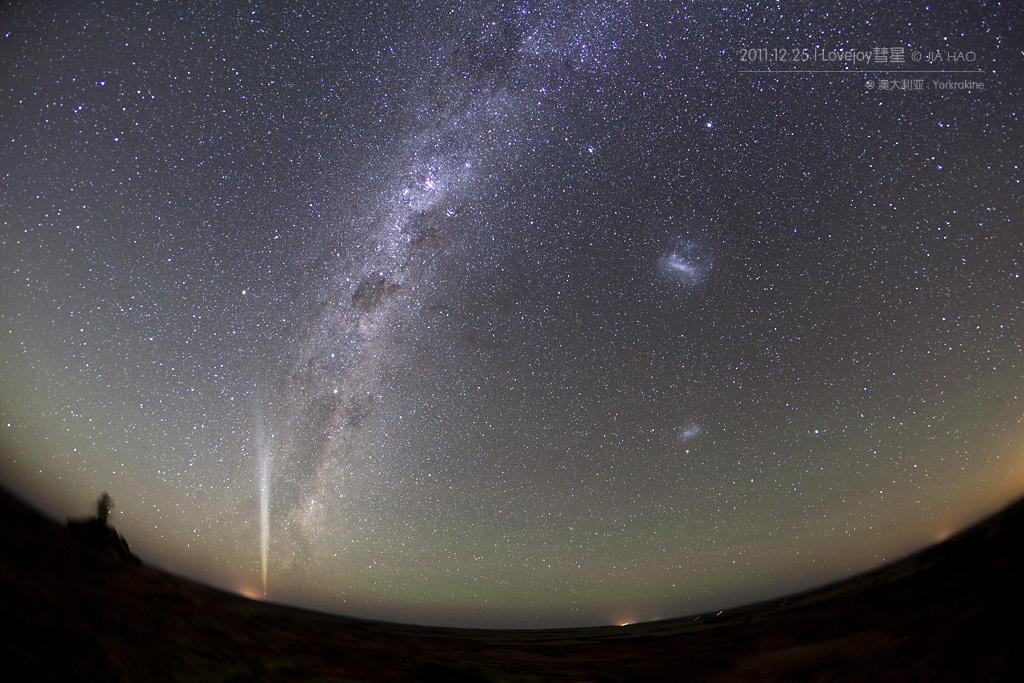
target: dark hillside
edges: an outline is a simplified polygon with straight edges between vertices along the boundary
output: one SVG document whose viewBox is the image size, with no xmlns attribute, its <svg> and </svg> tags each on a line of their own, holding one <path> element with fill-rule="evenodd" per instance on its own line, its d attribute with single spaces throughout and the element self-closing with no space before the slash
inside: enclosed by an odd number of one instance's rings
<svg viewBox="0 0 1024 683">
<path fill-rule="evenodd" d="M 1 646 L 5 680 L 230 680 L 415 681 L 858 680 L 1024 680 L 1024 582 L 1024 503 L 1019 503 L 948 541 L 886 568 L 811 593 L 724 613 L 625 627 L 518 632 L 435 629 L 348 619 L 256 602 L 163 573 L 135 561 L 115 532 L 105 542 L 73 537 L 66 527 L 52 523 L 3 491 L 0 500 L 0 605 L 9 628 Z"/>
</svg>

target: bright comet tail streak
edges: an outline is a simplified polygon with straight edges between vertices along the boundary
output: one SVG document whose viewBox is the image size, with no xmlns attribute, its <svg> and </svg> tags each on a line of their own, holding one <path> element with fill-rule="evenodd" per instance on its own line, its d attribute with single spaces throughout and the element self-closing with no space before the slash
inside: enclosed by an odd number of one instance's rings
<svg viewBox="0 0 1024 683">
<path fill-rule="evenodd" d="M 269 540 L 270 463 L 270 454 L 266 437 L 262 406 L 258 410 L 257 442 L 259 461 L 260 515 L 260 538 L 261 566 L 263 595 L 266 595 L 268 566 Z"/>
<path fill-rule="evenodd" d="M 1024 493 L 1024 356 L 1019 332 L 1024 315 L 1024 195 L 1016 150 L 1024 146 L 1016 80 L 1019 9 L 966 2 L 903 9 L 913 35 L 893 33 L 886 4 L 857 2 L 858 12 L 787 16 L 722 5 L 624 0 L 246 3 L 245 11 L 209 12 L 159 2 L 136 14 L 124 3 L 63 3 L 56 24 L 46 3 L 5 3 L 0 14 L 12 28 L 0 42 L 4 135 L 0 137 L 0 484 L 56 517 L 77 517 L 104 490 L 119 504 L 115 523 L 142 556 L 215 587 L 300 607 L 359 617 L 448 627 L 564 628 L 711 613 L 821 585 L 917 549 Z M 912 95 L 835 73 L 758 73 L 749 59 L 792 36 L 815 34 L 882 53 L 904 43 L 950 49 L 930 70 L 977 69 L 970 93 L 925 86 Z"/>
</svg>

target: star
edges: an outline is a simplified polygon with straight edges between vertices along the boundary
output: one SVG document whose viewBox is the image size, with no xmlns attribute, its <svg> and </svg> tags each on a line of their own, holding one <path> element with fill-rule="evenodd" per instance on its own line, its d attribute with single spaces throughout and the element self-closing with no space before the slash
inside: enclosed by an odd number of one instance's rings
<svg viewBox="0 0 1024 683">
<path fill-rule="evenodd" d="M 906 8 L 914 36 L 894 34 L 885 9 L 793 16 L 665 3 L 454 3 L 430 0 L 408 6 L 253 7 L 223 17 L 174 4 L 139 13 L 80 2 L 54 15 L 36 2 L 11 5 L 0 53 L 5 69 L 0 280 L 0 439 L 11 449 L 0 482 L 59 517 L 81 515 L 104 490 L 119 502 L 112 521 L 141 559 L 231 590 L 335 613 L 432 624 L 527 628 L 608 624 L 726 609 L 835 580 L 924 546 L 1024 493 L 1021 465 L 1021 226 L 1019 150 L 1024 140 L 1006 65 L 1015 65 L 1013 15 L 1004 9 Z M 945 45 L 976 56 L 982 88 L 885 91 L 806 64 L 757 64 L 762 49 L 814 47 L 822 35 L 856 46 Z M 913 83 L 910 64 L 887 63 L 894 77 Z"/>
</svg>

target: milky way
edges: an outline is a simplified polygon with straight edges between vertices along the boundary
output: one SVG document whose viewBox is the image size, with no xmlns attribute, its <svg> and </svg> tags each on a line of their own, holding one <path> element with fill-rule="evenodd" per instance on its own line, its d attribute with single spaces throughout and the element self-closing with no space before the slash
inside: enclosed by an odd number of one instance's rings
<svg viewBox="0 0 1024 683">
<path fill-rule="evenodd" d="M 3 10 L 2 175 L 2 482 L 55 516 L 84 514 L 104 489 L 115 499 L 113 522 L 144 560 L 244 594 L 347 614 L 425 623 L 517 628 L 615 623 L 676 616 L 770 598 L 862 571 L 934 542 L 1024 492 L 1022 234 L 1019 11 L 864 8 L 761 15 L 745 6 L 595 1 L 519 3 L 235 3 L 146 9 L 14 3 Z M 888 61 L 863 65 L 764 62 L 781 48 L 867 51 Z M 985 85 L 941 90 L 911 69 Z M 978 57 L 967 67 L 934 58 L 966 51 Z"/>
<path fill-rule="evenodd" d="M 349 534 L 336 523 L 354 516 L 353 506 L 373 508 L 372 498 L 400 501 L 410 494 L 405 481 L 392 481 L 391 467 L 381 469 L 380 460 L 392 423 L 417 410 L 417 402 L 394 398 L 388 374 L 404 351 L 407 328 L 430 324 L 418 318 L 425 307 L 443 307 L 449 299 L 464 295 L 430 287 L 445 262 L 457 257 L 459 245 L 483 239 L 496 228 L 462 215 L 481 204 L 481 191 L 494 191 L 514 158 L 520 170 L 530 166 L 525 143 L 530 130 L 556 120 L 538 110 L 565 85 L 550 70 L 610 70 L 615 58 L 614 41 L 629 29 L 614 5 L 596 5 L 576 11 L 555 6 L 509 11 L 499 9 L 474 11 L 449 28 L 450 39 L 440 43 L 409 106 L 414 114 L 385 173 L 382 189 L 366 208 L 338 231 L 360 235 L 328 268 L 329 275 L 321 293 L 324 305 L 298 343 L 285 392 L 277 458 L 284 476 L 301 463 L 302 473 L 292 478 L 297 502 L 286 494 L 283 527 L 295 526 L 305 554 L 334 557 Z M 367 534 L 377 533 L 388 520 L 375 518 Z M 436 505 L 437 492 L 429 491 L 426 499 Z"/>
</svg>

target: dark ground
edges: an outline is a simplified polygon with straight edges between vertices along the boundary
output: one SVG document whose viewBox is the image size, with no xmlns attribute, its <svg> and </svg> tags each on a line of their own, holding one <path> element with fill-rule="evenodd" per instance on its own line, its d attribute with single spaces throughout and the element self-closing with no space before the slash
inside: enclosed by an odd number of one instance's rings
<svg viewBox="0 0 1024 683">
<path fill-rule="evenodd" d="M 115 533 L 73 532 L 41 516 L 0 489 L 0 613 L 7 625 L 0 646 L 0 680 L 179 680 L 458 681 L 746 681 L 915 680 L 1024 681 L 1024 564 L 1024 500 L 944 543 L 878 571 L 799 596 L 721 614 L 621 627 L 539 631 L 484 631 L 415 627 L 329 616 L 252 601 L 163 573 L 126 556 Z"/>
</svg>

